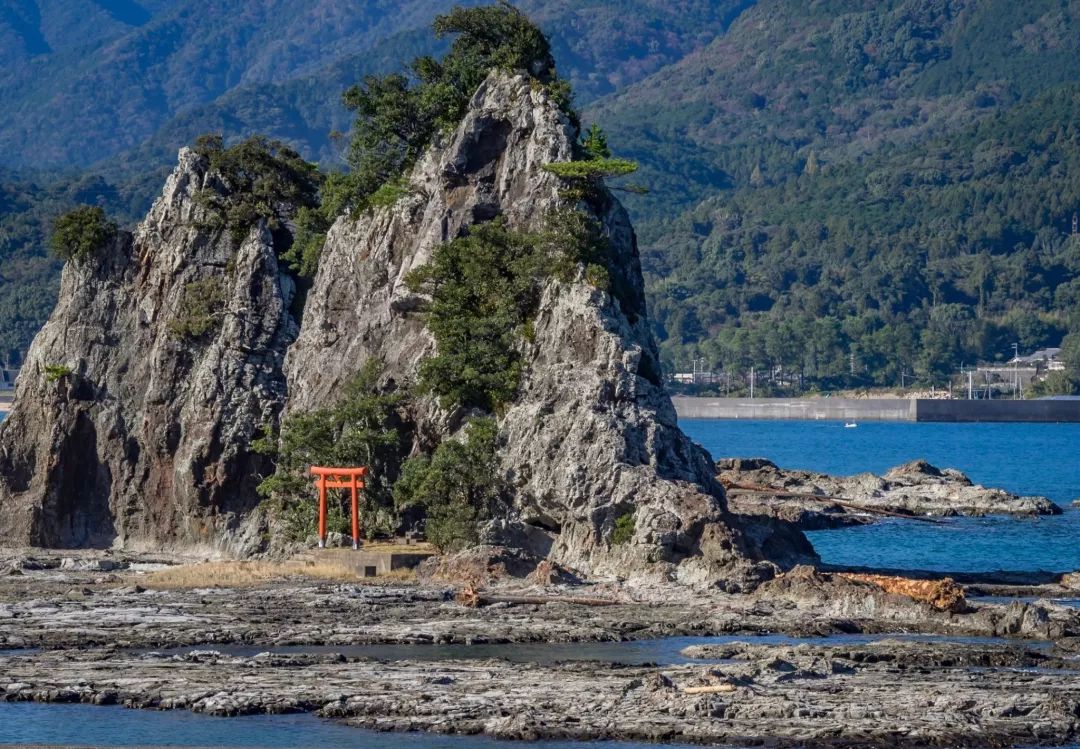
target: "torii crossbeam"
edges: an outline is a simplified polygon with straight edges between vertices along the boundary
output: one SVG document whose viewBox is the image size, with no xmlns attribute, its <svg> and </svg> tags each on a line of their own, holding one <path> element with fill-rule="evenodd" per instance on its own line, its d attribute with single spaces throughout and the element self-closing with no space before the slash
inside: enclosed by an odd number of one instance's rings
<svg viewBox="0 0 1080 749">
<path fill-rule="evenodd" d="M 351 506 L 353 549 L 359 549 L 359 490 L 365 487 L 363 478 L 367 473 L 367 467 L 328 467 L 312 466 L 309 471 L 315 478 L 314 482 L 319 494 L 319 548 L 325 548 L 327 533 L 327 489 L 339 488 L 351 490 Z"/>
</svg>

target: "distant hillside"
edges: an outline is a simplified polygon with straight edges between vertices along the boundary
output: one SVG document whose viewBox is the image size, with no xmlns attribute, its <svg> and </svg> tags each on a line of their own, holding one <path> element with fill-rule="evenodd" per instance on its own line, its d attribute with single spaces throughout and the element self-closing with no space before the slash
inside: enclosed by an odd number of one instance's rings
<svg viewBox="0 0 1080 749">
<path fill-rule="evenodd" d="M 939 385 L 965 361 L 1011 355 L 1011 342 L 1027 348 L 1060 343 L 1080 299 L 1080 249 L 1071 234 L 1073 212 L 1080 210 L 1080 152 L 1075 129 L 1080 62 L 1079 3 L 939 0 L 833 0 L 812 3 L 772 0 L 753 6 L 715 43 L 594 106 L 590 114 L 607 126 L 620 152 L 641 160 L 652 195 L 631 201 L 646 251 L 652 306 L 669 367 L 684 366 L 700 355 L 713 367 L 776 369 L 827 385 L 899 384 L 904 372 Z"/>
<path fill-rule="evenodd" d="M 0 40 L 6 41 L 0 67 L 0 166 L 30 168 L 84 166 L 140 145 L 163 129 L 182 134 L 187 123 L 219 124 L 228 136 L 244 134 L 245 125 L 269 123 L 276 130 L 293 131 L 296 146 L 323 146 L 329 130 L 342 124 L 338 89 L 365 72 L 396 67 L 414 55 L 418 44 L 428 50 L 439 46 L 427 31 L 432 17 L 456 4 L 473 5 L 477 0 L 271 0 L 255 3 L 238 0 L 179 0 L 173 3 L 20 0 L 0 11 Z M 583 0 L 524 0 L 517 4 L 550 31 L 560 64 L 584 101 L 638 80 L 711 41 L 748 1 L 744 0 Z M 295 90 L 292 81 L 309 89 L 298 107 L 280 106 L 278 93 Z"/>
<path fill-rule="evenodd" d="M 786 387 L 892 385 L 912 376 L 937 385 L 964 362 L 1008 356 L 1014 341 L 1025 348 L 1066 343 L 1075 350 L 1080 383 L 1080 280 L 1071 220 L 1079 208 L 1075 122 L 1080 81 L 1080 2 L 1057 0 L 677 0 L 520 0 L 552 37 L 560 71 L 572 80 L 587 122 L 600 122 L 617 154 L 639 160 L 648 196 L 626 195 L 641 241 L 651 305 L 669 371 L 703 356 L 708 366 L 767 371 Z M 19 169 L 10 184 L 34 184 L 54 201 L 11 203 L 34 211 L 20 233 L 0 236 L 0 260 L 20 253 L 33 288 L 51 288 L 56 265 L 42 259 L 42 216 L 88 174 L 103 175 L 100 201 L 126 221 L 143 211 L 180 145 L 209 130 L 234 138 L 257 131 L 284 140 L 325 165 L 340 163 L 341 132 L 350 126 L 339 92 L 368 73 L 397 68 L 404 59 L 440 47 L 426 26 L 454 0 L 344 1 L 315 0 L 123 2 L 17 0 L 0 13 L 0 96 L 0 164 Z M 0 280 L 0 309 L 9 309 L 17 287 Z"/>
</svg>

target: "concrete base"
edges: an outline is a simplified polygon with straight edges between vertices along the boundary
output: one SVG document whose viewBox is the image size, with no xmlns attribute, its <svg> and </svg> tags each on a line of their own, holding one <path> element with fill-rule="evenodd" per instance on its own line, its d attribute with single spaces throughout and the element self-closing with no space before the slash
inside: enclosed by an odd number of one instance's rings
<svg viewBox="0 0 1080 749">
<path fill-rule="evenodd" d="M 373 577 L 385 575 L 397 570 L 412 569 L 428 558 L 434 555 L 433 551 L 421 550 L 404 552 L 392 551 L 366 550 L 362 547 L 360 550 L 344 549 L 314 549 L 302 555 L 304 559 L 319 563 L 331 564 L 355 571 L 359 575 L 365 577 Z"/>
</svg>

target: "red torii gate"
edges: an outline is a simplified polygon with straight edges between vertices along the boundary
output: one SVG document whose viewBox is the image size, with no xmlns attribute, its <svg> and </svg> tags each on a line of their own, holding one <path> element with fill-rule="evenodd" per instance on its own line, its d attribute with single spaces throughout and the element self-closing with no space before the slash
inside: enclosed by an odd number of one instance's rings
<svg viewBox="0 0 1080 749">
<path fill-rule="evenodd" d="M 353 549 L 359 549 L 359 490 L 364 488 L 365 484 L 362 479 L 367 473 L 367 467 L 344 468 L 311 466 L 310 472 L 315 478 L 314 482 L 319 494 L 319 547 L 324 549 L 327 536 L 327 488 L 351 489 L 351 506 Z"/>
</svg>

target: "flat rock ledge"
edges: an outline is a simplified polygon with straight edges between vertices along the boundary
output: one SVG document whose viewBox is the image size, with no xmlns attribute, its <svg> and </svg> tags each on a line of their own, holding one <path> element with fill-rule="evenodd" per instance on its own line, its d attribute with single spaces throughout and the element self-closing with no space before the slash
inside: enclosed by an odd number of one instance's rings
<svg viewBox="0 0 1080 749">
<path fill-rule="evenodd" d="M 1068 743 L 1080 737 L 1080 610 L 1043 601 L 972 605 L 962 611 L 942 610 L 867 582 L 802 566 L 759 587 L 753 594 L 695 593 L 687 589 L 556 585 L 530 588 L 530 597 L 603 596 L 619 602 L 601 608 L 557 602 L 466 607 L 455 602 L 453 587 L 433 585 L 362 585 L 295 579 L 251 587 L 155 590 L 142 570 L 169 560 L 126 557 L 113 566 L 99 553 L 63 557 L 38 550 L 0 553 L 0 559 L 24 561 L 15 575 L 0 575 L 0 701 L 78 702 L 158 709 L 185 709 L 222 716 L 302 711 L 378 730 L 417 730 L 523 738 L 607 739 L 817 747 L 1000 746 Z M 739 638 L 684 652 L 702 663 L 627 665 L 598 660 L 523 663 L 500 659 L 440 660 L 421 647 L 384 661 L 377 647 L 349 652 L 349 646 L 366 644 L 580 643 L 723 634 Z M 832 638 L 788 645 L 754 643 L 755 635 L 780 632 L 804 637 L 856 633 L 937 633 L 925 642 Z"/>
<path fill-rule="evenodd" d="M 829 529 L 881 521 L 891 515 L 940 517 L 1004 515 L 1019 516 L 1060 515 L 1063 509 L 1045 497 L 1023 496 L 975 484 L 963 473 L 954 469 L 941 469 L 921 460 L 895 467 L 882 476 L 866 473 L 843 477 L 807 471 L 783 469 L 765 458 L 730 458 L 717 461 L 718 477 L 727 489 L 730 510 L 739 514 L 775 518 L 793 523 L 803 530 Z"/>
<path fill-rule="evenodd" d="M 739 644 L 691 653 L 719 662 L 665 667 L 582 662 L 547 665 L 513 663 L 497 659 L 474 661 L 380 661 L 332 655 L 274 655 L 231 657 L 211 650 L 180 655 L 53 652 L 21 657 L 0 657 L 0 690 L 3 700 L 119 704 L 134 708 L 181 709 L 221 716 L 303 711 L 378 730 L 479 734 L 515 739 L 611 739 L 819 747 L 852 746 L 980 746 L 1064 744 L 1080 737 L 1080 664 L 1032 648 L 886 642 L 863 646 L 760 646 Z"/>
</svg>

